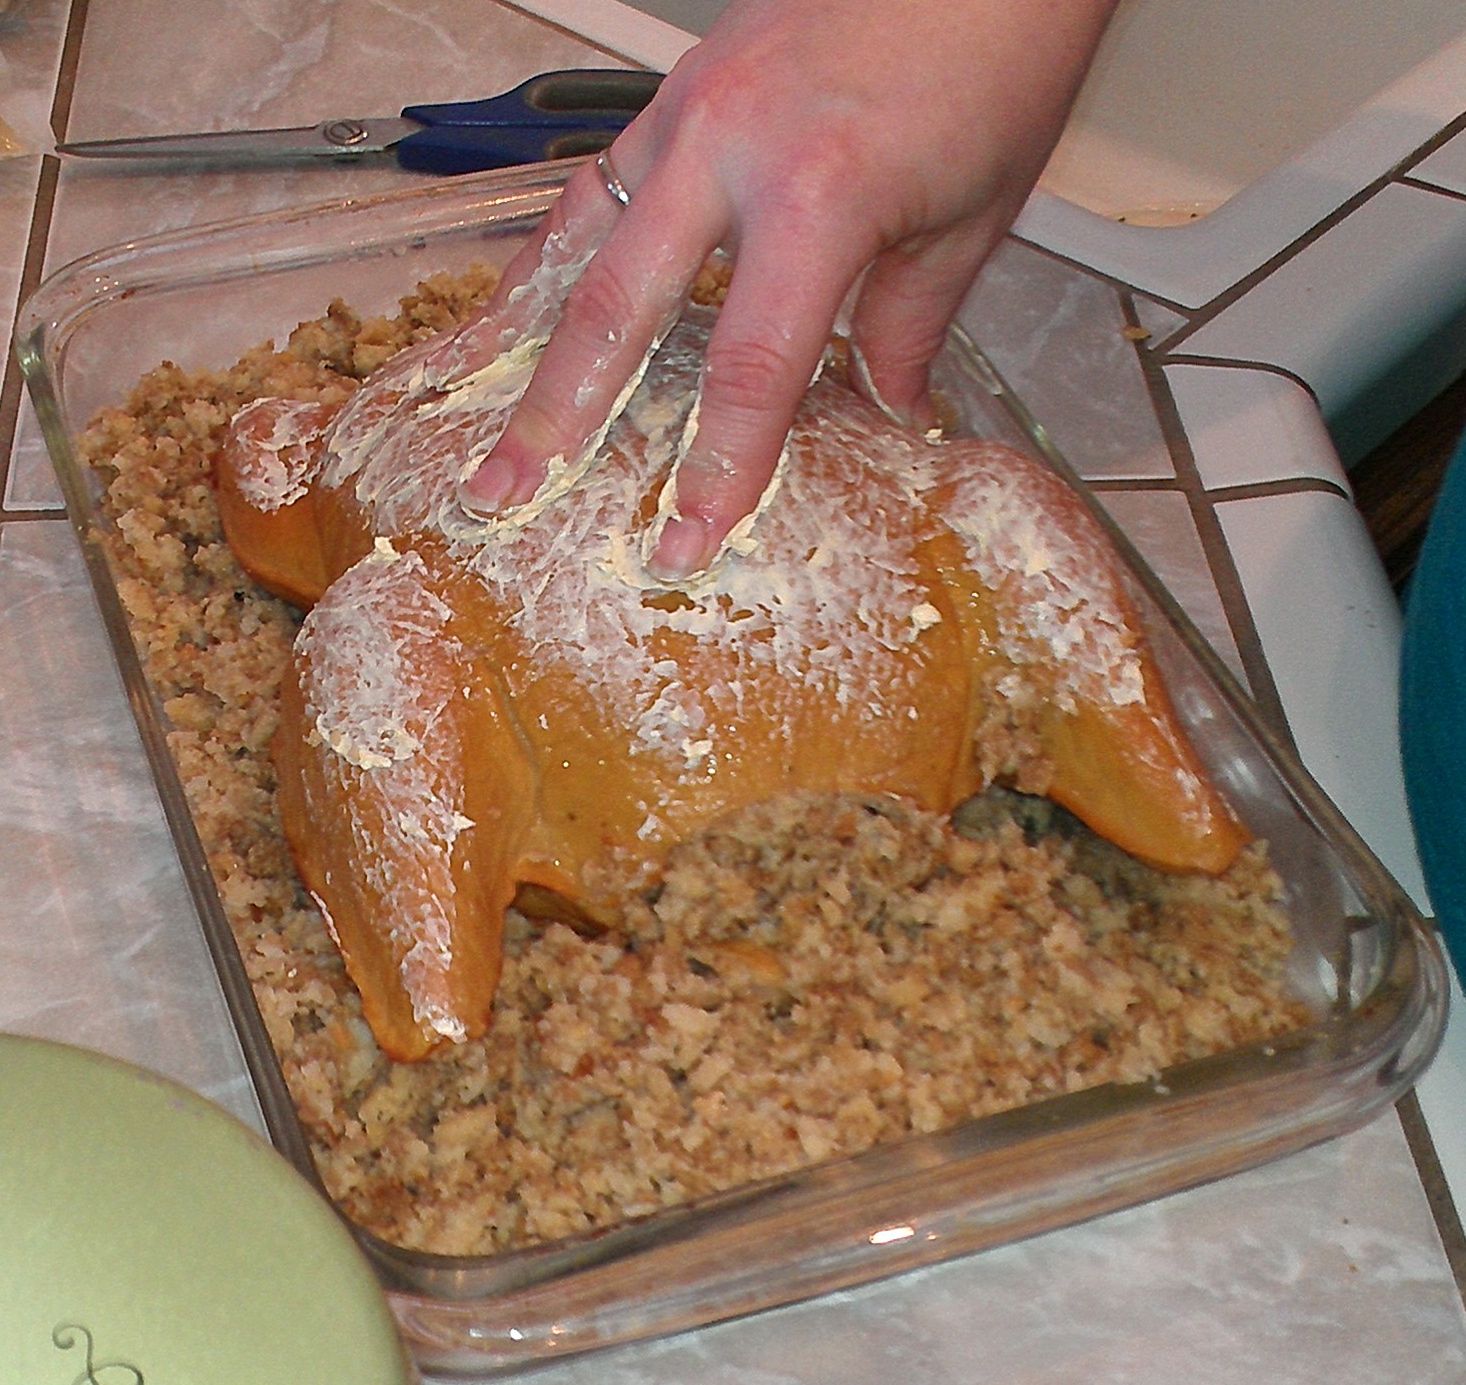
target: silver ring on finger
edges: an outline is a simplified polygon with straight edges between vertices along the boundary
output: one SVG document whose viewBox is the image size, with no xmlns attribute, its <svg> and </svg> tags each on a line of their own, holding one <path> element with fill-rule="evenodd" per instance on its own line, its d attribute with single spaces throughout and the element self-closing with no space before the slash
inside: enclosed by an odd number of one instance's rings
<svg viewBox="0 0 1466 1385">
<path fill-rule="evenodd" d="M 595 161 L 595 166 L 602 180 L 604 188 L 609 195 L 624 207 L 629 206 L 631 195 L 619 176 L 612 162 L 609 149 L 598 154 Z"/>
</svg>

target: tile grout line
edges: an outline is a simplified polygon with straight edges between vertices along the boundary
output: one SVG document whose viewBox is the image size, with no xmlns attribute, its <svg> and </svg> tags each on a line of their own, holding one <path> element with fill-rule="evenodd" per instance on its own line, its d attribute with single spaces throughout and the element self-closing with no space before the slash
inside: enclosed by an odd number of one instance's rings
<svg viewBox="0 0 1466 1385">
<path fill-rule="evenodd" d="M 70 114 L 74 96 L 79 58 L 90 0 L 72 0 L 66 33 L 63 43 L 50 117 L 51 130 L 58 142 L 63 140 L 68 130 Z"/>
<path fill-rule="evenodd" d="M 12 329 L 19 316 L 19 309 L 41 281 L 45 265 L 60 169 L 59 159 L 53 154 L 42 154 L 37 178 L 34 205 L 17 292 L 11 315 Z M 24 383 L 13 349 L 6 349 L 3 375 L 0 379 L 0 521 L 58 517 L 54 513 L 9 509 L 2 500 L 8 491 Z M 64 136 L 74 95 L 78 63 L 89 0 L 72 0 L 58 64 L 50 116 L 51 133 L 59 140 Z"/>
<path fill-rule="evenodd" d="M 1293 739 L 1281 698 L 1266 659 L 1247 598 L 1217 512 L 1218 496 L 1207 488 L 1199 470 L 1192 446 L 1164 369 L 1171 359 L 1165 350 L 1150 349 L 1138 340 L 1134 348 L 1140 372 L 1175 475 L 1175 487 L 1185 500 L 1246 680 L 1246 691 L 1270 728 L 1292 747 Z M 1127 323 L 1133 328 L 1141 326 L 1135 293 L 1123 293 L 1120 298 Z"/>
<path fill-rule="evenodd" d="M 12 324 L 18 321 L 20 308 L 40 281 L 54 204 L 55 187 L 59 164 L 53 155 L 42 155 L 37 178 L 34 209 L 27 237 L 26 249 L 15 301 L 11 306 Z M 0 521 L 21 518 L 19 512 L 10 510 L 3 498 L 8 492 L 11 467 L 23 392 L 22 374 L 12 345 L 6 354 L 3 376 L 0 380 Z"/>
<path fill-rule="evenodd" d="M 499 0 L 505 8 L 531 19 L 565 36 L 572 38 L 601 53 L 631 65 L 645 68 L 649 65 L 606 42 L 587 37 L 562 22 L 531 8 L 516 4 L 511 0 Z"/>
<path fill-rule="evenodd" d="M 1269 361 L 1247 357 L 1188 353 L 1183 351 L 1174 352 L 1169 349 L 1169 342 L 1180 337 L 1179 332 L 1175 338 L 1168 338 L 1158 351 L 1167 366 L 1173 365 L 1253 371 L 1277 376 L 1293 383 L 1306 393 L 1318 408 L 1318 391 L 1295 370 Z"/>
<path fill-rule="evenodd" d="M 1466 113 L 1455 119 L 1337 206 L 1334 210 L 1238 280 L 1195 310 L 1187 327 L 1177 334 L 1176 341 L 1183 341 L 1203 328 L 1264 281 L 1270 278 L 1392 186 L 1417 185 L 1411 174 L 1417 166 L 1451 139 L 1466 131 Z M 1423 188 L 1420 190 L 1441 193 L 1441 189 Z"/>
<path fill-rule="evenodd" d="M 1466 1305 L 1466 1234 L 1416 1093 L 1412 1087 L 1395 1105 L 1417 1174 L 1420 1179 L 1431 1217 L 1441 1241 L 1441 1246 L 1462 1300 Z"/>
<path fill-rule="evenodd" d="M 1466 113 L 1462 113 L 1308 228 L 1208 300 L 1190 308 L 1118 276 L 1094 268 L 1077 257 L 1077 252 L 1058 250 L 1014 233 L 1014 238 L 1057 261 L 1113 284 L 1116 288 L 1146 298 L 1179 312 L 1189 320 L 1170 339 L 1180 343 L 1203 327 L 1329 232 L 1335 229 L 1390 186 L 1412 187 L 1423 192 L 1459 199 L 1464 194 L 1420 178 L 1413 171 L 1431 155 L 1456 136 L 1466 134 Z"/>
<path fill-rule="evenodd" d="M 1291 744 L 1292 740 L 1267 663 L 1262 657 L 1258 639 L 1230 561 L 1227 568 L 1233 580 L 1225 584 L 1217 578 L 1212 538 L 1226 555 L 1225 541 L 1214 530 L 1219 523 L 1215 506 L 1223 501 L 1312 490 L 1340 495 L 1353 504 L 1353 497 L 1330 482 L 1313 478 L 1300 478 L 1207 491 L 1200 483 L 1188 439 L 1164 375 L 1164 365 L 1177 362 L 1167 351 L 1151 351 L 1137 345 L 1137 353 L 1172 460 L 1180 490 L 1190 503 L 1238 649 L 1250 680 L 1260 670 L 1267 675 L 1264 686 L 1251 694 Z M 1407 1148 L 1459 1298 L 1466 1307 L 1466 1229 L 1441 1165 L 1434 1141 L 1413 1088 L 1397 1101 L 1395 1108 Z M 1241 640 L 1233 605 L 1234 598 L 1242 604 L 1249 641 Z M 1127 318 L 1138 326 L 1133 293 L 1122 297 Z M 1179 361 L 1212 366 L 1220 362 L 1181 356 Z M 1197 509 L 1199 503 L 1211 524 L 1203 529 Z M 1264 363 L 1227 363 L 1266 369 Z M 1294 378 L 1290 372 L 1278 370 L 1279 374 Z M 1117 485 L 1112 489 L 1137 489 Z M 1169 484 L 1156 489 L 1174 489 Z"/>
</svg>

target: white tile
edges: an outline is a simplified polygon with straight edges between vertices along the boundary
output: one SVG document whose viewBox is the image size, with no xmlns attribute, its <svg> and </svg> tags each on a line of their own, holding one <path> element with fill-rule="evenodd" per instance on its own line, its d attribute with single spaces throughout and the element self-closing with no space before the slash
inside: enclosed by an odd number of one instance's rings
<svg viewBox="0 0 1466 1385">
<path fill-rule="evenodd" d="M 1455 972 L 1450 969 L 1451 997 L 1447 1029 L 1440 1049 L 1434 1061 L 1417 1085 L 1416 1090 L 1421 1110 L 1428 1126 L 1436 1154 L 1457 1210 L 1466 1210 L 1466 1098 L 1466 1000 Z"/>
<path fill-rule="evenodd" d="M 195 130 L 310 124 L 327 117 L 395 115 L 406 104 L 485 98 L 539 71 L 560 66 L 623 65 L 570 34 L 492 0 L 439 0 L 423 5 L 400 5 L 388 0 L 357 0 L 350 4 L 303 5 L 285 0 L 191 0 L 187 23 L 178 23 L 174 0 L 96 0 L 88 8 L 68 137 L 74 139 Z"/>
<path fill-rule="evenodd" d="M 1081 476 L 1109 480 L 1167 479 L 1175 474 L 1142 371 L 1135 342 L 1126 335 L 1127 324 L 1118 292 L 1111 284 L 1015 240 L 1007 240 L 989 261 L 962 311 L 960 319 Z"/>
<path fill-rule="evenodd" d="M 32 219 L 41 159 L 34 157 L 0 158 L 0 339 L 8 343 L 13 325 L 13 313 L 21 280 Z"/>
<path fill-rule="evenodd" d="M 1412 187 L 1391 185 L 1277 269 L 1186 340 L 1182 348 L 1189 355 L 1274 364 L 1297 375 L 1311 386 L 1346 461 L 1366 450 L 1427 401 L 1466 366 L 1466 333 L 1458 325 L 1466 308 L 1466 201 Z"/>
<path fill-rule="evenodd" d="M 635 7 L 612 0 L 520 0 L 520 6 L 633 61 L 657 71 L 669 71 L 679 57 L 695 42 L 694 34 L 704 32 L 722 6 L 717 0 L 655 0 Z"/>
<path fill-rule="evenodd" d="M 1466 83 L 1466 40 L 1466 35 L 1440 50 L 1295 157 L 1251 183 L 1212 214 L 1183 226 L 1155 228 L 1117 223 L 1040 189 L 1025 207 L 1017 228 L 1024 237 L 1162 299 L 1195 309 L 1225 293 L 1326 220 L 1350 200 L 1415 153 L 1460 115 Z M 1395 245 L 1395 257 L 1405 268 L 1414 264 L 1414 246 L 1407 242 Z"/>
<path fill-rule="evenodd" d="M 24 152 L 33 156 L 51 150 L 53 142 L 49 122 L 55 84 L 69 15 L 72 8 L 68 0 L 24 0 L 0 11 L 0 117 Z"/>
<path fill-rule="evenodd" d="M 1224 502 L 1215 509 L 1249 601 L 1252 617 L 1303 763 L 1403 887 L 1423 906 L 1426 898 L 1405 802 L 1396 725 L 1400 613 L 1358 512 L 1348 500 L 1321 490 Z"/>
<path fill-rule="evenodd" d="M 1098 498 L 1170 594 L 1175 599 L 1212 648 L 1246 689 L 1249 683 L 1186 496 L 1175 490 L 1113 490 L 1101 492 Z"/>
<path fill-rule="evenodd" d="M 726 0 L 629 0 L 629 7 L 642 13 L 664 21 L 685 33 L 700 36 L 706 34 L 707 30 L 726 6 Z"/>
<path fill-rule="evenodd" d="M 4 498 L 6 507 L 13 510 L 61 510 L 65 505 L 47 449 L 29 399 L 25 398 L 21 403 Z"/>
<path fill-rule="evenodd" d="M 1144 296 L 1137 295 L 1134 300 L 1137 319 L 1140 326 L 1150 333 L 1149 345 L 1154 349 L 1188 323 L 1190 318 L 1166 305 Z"/>
<path fill-rule="evenodd" d="M 1345 475 L 1312 396 L 1294 380 L 1269 370 L 1181 364 L 1165 366 L 1164 372 L 1203 485 L 1210 490 L 1311 478 L 1347 487 Z"/>
</svg>

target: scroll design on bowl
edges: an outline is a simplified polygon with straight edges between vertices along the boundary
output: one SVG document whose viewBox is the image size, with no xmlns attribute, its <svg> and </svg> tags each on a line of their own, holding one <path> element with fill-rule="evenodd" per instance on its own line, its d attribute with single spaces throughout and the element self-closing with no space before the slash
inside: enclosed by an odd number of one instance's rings
<svg viewBox="0 0 1466 1385">
<path fill-rule="evenodd" d="M 81 1373 L 75 1377 L 70 1385 L 145 1385 L 144 1373 L 133 1364 L 122 1360 L 95 1361 L 95 1338 L 90 1329 L 80 1323 L 64 1322 L 56 1325 L 51 1332 L 52 1342 L 59 1350 L 68 1351 L 84 1343 L 85 1365 Z"/>
</svg>

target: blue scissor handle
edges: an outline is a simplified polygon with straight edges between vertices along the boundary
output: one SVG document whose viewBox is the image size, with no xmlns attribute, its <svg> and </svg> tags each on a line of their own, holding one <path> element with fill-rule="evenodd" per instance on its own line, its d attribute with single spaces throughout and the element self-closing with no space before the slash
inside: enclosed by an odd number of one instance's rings
<svg viewBox="0 0 1466 1385">
<path fill-rule="evenodd" d="M 552 130 L 506 127 L 434 126 L 414 133 L 397 142 L 393 151 L 402 169 L 440 175 L 455 175 L 595 153 L 609 146 L 624 126 Z"/>
<path fill-rule="evenodd" d="M 456 174 L 592 153 L 605 148 L 650 100 L 661 81 L 660 74 L 618 69 L 587 69 L 542 73 L 508 92 L 486 100 L 411 106 L 402 110 L 403 117 L 422 123 L 424 128 L 402 139 L 394 148 L 399 163 L 406 169 L 441 174 Z"/>
</svg>

